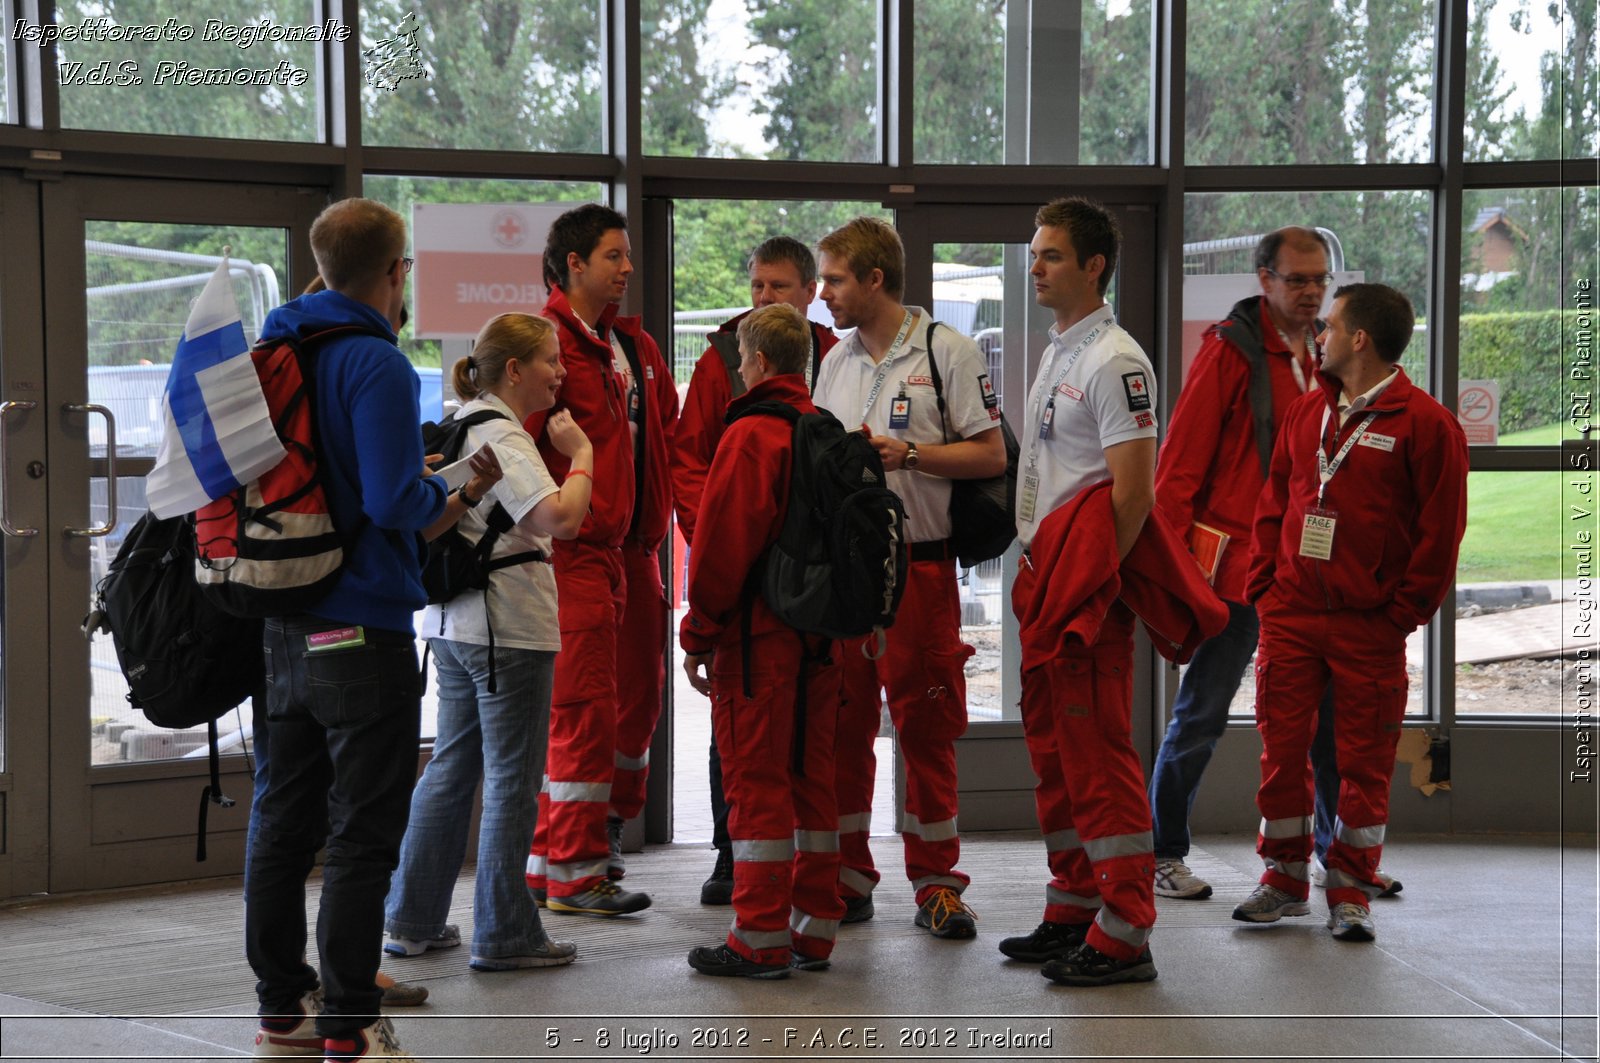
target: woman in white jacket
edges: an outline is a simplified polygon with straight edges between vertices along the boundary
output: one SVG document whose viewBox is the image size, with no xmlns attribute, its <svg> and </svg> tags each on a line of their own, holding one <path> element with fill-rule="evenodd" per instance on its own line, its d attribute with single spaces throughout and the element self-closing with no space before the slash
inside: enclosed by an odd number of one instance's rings
<svg viewBox="0 0 1600 1063">
<path fill-rule="evenodd" d="M 490 559 L 537 550 L 544 557 L 493 571 L 483 592 L 467 591 L 441 605 L 430 605 L 421 626 L 436 663 L 439 710 L 434 754 L 413 794 L 410 819 L 386 913 L 387 953 L 406 957 L 460 944 L 459 928 L 445 922 L 464 856 L 474 791 L 483 778 L 483 809 L 478 845 L 470 967 L 493 971 L 564 965 L 575 959 L 576 946 L 548 938 L 524 879 L 525 864 L 537 817 L 537 792 L 544 772 L 554 658 L 559 646 L 556 587 L 550 563 L 551 539 L 574 537 L 589 506 L 594 457 L 589 440 L 565 410 L 550 416 L 546 426 L 551 443 L 572 462 L 565 483 L 556 485 L 523 425 L 528 415 L 551 408 L 565 376 L 552 324 L 527 314 L 503 314 L 489 321 L 453 372 L 454 390 L 465 402 L 457 418 L 487 409 L 503 415 L 468 429 L 462 455 L 491 444 L 503 476 L 482 499 L 462 495 L 468 510 L 457 529 L 476 543 L 496 503 L 516 522 L 497 540 Z"/>
</svg>

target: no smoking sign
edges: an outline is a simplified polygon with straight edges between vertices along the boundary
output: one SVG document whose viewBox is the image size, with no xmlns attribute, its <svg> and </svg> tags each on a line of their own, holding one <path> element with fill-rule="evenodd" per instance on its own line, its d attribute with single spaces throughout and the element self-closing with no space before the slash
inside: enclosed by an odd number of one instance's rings
<svg viewBox="0 0 1600 1063">
<path fill-rule="evenodd" d="M 1469 444 L 1492 445 L 1497 443 L 1500 399 L 1498 380 L 1462 380 L 1459 385 L 1458 398 L 1458 418 Z"/>
</svg>

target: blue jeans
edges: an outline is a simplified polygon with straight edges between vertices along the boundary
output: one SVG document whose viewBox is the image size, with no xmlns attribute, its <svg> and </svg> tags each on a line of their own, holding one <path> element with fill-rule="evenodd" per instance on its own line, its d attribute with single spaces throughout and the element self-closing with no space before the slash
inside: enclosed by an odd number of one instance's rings
<svg viewBox="0 0 1600 1063">
<path fill-rule="evenodd" d="M 1230 614 L 1228 626 L 1197 649 L 1181 681 L 1170 722 L 1152 770 L 1149 793 L 1153 823 L 1155 858 L 1183 860 L 1190 850 L 1189 815 L 1203 775 L 1217 742 L 1227 728 L 1230 706 L 1255 651 L 1260 631 L 1254 607 L 1226 601 Z M 1311 750 L 1316 786 L 1317 852 L 1324 852 L 1337 804 L 1339 781 L 1332 743 L 1332 689 L 1330 684 L 1321 704 L 1318 733 Z"/>
<path fill-rule="evenodd" d="M 555 652 L 497 647 L 494 651 L 497 693 L 488 693 L 490 650 L 485 646 L 434 638 L 428 641 L 437 666 L 439 709 L 434 753 L 412 797 L 410 825 L 401 848 L 399 871 L 385 914 L 389 934 L 423 940 L 442 932 L 464 858 L 475 789 L 483 779 L 483 809 L 479 832 L 473 912 L 472 955 L 489 958 L 527 955 L 546 943 L 546 936 L 524 876 L 538 812 L 537 797 L 545 767 Z"/>
<path fill-rule="evenodd" d="M 318 986 L 318 973 L 306 965 L 305 883 L 319 850 L 327 846 L 316 934 L 325 1006 L 316 1028 L 323 1037 L 347 1037 L 380 1014 L 381 992 L 374 983 L 381 955 L 383 906 L 406 826 L 420 725 L 421 682 L 411 633 L 365 628 L 364 642 L 310 653 L 308 636 L 352 627 L 313 616 L 268 619 L 264 632 L 267 678 L 267 726 L 272 754 L 248 863 L 245 924 L 246 952 L 255 975 L 261 1014 L 282 1014 L 294 1007 L 303 993 Z"/>
</svg>

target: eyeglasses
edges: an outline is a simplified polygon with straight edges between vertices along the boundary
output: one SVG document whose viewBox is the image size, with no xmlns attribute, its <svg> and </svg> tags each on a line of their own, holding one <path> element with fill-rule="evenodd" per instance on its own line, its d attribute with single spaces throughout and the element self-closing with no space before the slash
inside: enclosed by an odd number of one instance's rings
<svg viewBox="0 0 1600 1063">
<path fill-rule="evenodd" d="M 1332 273 L 1325 273 L 1313 275 L 1295 274 L 1281 274 L 1270 268 L 1265 268 L 1268 274 L 1281 280 L 1292 290 L 1303 290 L 1310 287 L 1325 288 L 1330 285 L 1334 278 Z"/>
<path fill-rule="evenodd" d="M 415 258 L 403 256 L 397 260 L 403 265 L 405 273 L 409 273 L 413 270 L 415 263 Z"/>
</svg>

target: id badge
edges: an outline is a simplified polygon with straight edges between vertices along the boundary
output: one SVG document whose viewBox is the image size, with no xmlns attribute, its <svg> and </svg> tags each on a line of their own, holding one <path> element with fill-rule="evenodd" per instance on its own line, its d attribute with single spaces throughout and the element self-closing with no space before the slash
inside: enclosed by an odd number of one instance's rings
<svg viewBox="0 0 1600 1063">
<path fill-rule="evenodd" d="M 1036 470 L 1031 469 L 1024 472 L 1021 488 L 1018 497 L 1018 518 L 1025 522 L 1032 522 L 1034 518 L 1037 498 L 1040 484 L 1040 479 Z"/>
<path fill-rule="evenodd" d="M 910 400 L 906 397 L 896 397 L 891 401 L 888 428 L 901 430 L 909 428 L 910 414 Z"/>
<path fill-rule="evenodd" d="M 1055 406 L 1053 398 L 1045 407 L 1042 414 L 1039 432 L 1039 439 L 1048 440 L 1052 433 L 1053 418 Z"/>
<path fill-rule="evenodd" d="M 1336 512 L 1323 507 L 1311 506 L 1306 510 L 1299 552 L 1300 556 L 1326 561 L 1331 559 L 1332 550 L 1337 520 Z"/>
</svg>

